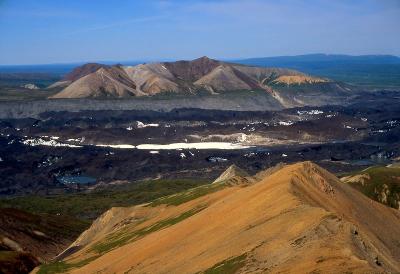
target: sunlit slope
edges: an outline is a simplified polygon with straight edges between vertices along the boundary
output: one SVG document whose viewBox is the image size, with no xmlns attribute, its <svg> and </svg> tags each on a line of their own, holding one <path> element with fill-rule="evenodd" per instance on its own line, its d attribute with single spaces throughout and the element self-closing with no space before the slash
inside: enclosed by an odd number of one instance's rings
<svg viewBox="0 0 400 274">
<path fill-rule="evenodd" d="M 306 162 L 282 167 L 274 172 L 269 172 L 258 182 L 233 174 L 222 181 L 158 200 L 153 203 L 130 208 L 113 208 L 98 219 L 75 243 L 64 255 L 65 261 L 42 267 L 42 273 L 54 269 L 76 273 L 198 273 L 226 273 L 277 272 L 302 273 L 316 271 L 332 273 L 349 272 L 360 273 L 390 271 L 399 272 L 400 250 L 399 252 L 400 216 L 398 212 L 373 201 L 340 181 L 333 175 L 312 163 Z M 234 177 L 235 183 L 229 182 Z"/>
</svg>

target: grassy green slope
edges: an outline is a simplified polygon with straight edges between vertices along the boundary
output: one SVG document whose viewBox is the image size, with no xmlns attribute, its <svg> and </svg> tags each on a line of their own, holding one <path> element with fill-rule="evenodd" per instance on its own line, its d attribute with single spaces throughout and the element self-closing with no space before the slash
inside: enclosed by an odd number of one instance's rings
<svg viewBox="0 0 400 274">
<path fill-rule="evenodd" d="M 200 206 L 202 207 L 197 207 L 170 218 L 164 219 L 156 223 L 144 228 L 136 230 L 135 227 L 139 223 L 118 231 L 107 236 L 106 240 L 92 245 L 91 250 L 95 255 L 76 263 L 71 263 L 64 261 L 57 261 L 47 264 L 41 266 L 38 273 L 42 274 L 59 273 L 68 272 L 70 269 L 83 266 L 102 255 L 118 247 L 122 246 L 139 239 L 147 235 L 173 225 L 178 223 L 196 214 L 206 208 L 206 206 Z M 227 186 L 224 183 L 212 184 L 202 181 L 177 180 L 171 181 L 160 181 L 152 182 L 154 189 L 161 189 L 157 184 L 163 184 L 164 187 L 171 189 L 171 186 L 175 186 L 174 191 L 177 193 L 163 195 L 159 194 L 162 193 L 167 193 L 172 191 L 165 191 L 160 192 L 157 196 L 161 195 L 161 197 L 155 198 L 147 206 L 151 207 L 161 205 L 171 205 L 176 206 L 217 191 Z M 140 186 L 146 188 L 149 182 L 143 182 L 144 185 Z M 182 189 L 182 191 L 177 191 L 178 189 Z M 192 184 L 192 188 L 188 186 Z"/>
<path fill-rule="evenodd" d="M 164 180 L 146 181 L 119 186 L 112 187 L 85 193 L 68 194 L 49 196 L 27 196 L 0 200 L 0 207 L 8 207 L 21 209 L 33 213 L 60 215 L 68 215 L 76 217 L 83 220 L 92 220 L 96 218 L 111 207 L 126 206 L 135 205 L 152 201 L 158 198 L 170 195 L 202 185 L 209 183 L 209 181 L 201 180 L 178 179 L 176 180 Z"/>
<path fill-rule="evenodd" d="M 349 175 L 342 178 L 342 180 L 372 199 L 388 206 L 398 209 L 400 209 L 400 168 L 382 167 L 372 167 L 365 170 L 355 173 Z"/>
</svg>

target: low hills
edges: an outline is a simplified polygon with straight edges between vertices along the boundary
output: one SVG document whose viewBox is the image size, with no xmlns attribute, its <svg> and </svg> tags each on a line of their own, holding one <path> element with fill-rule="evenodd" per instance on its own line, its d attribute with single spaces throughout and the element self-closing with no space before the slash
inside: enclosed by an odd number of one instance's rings
<svg viewBox="0 0 400 274">
<path fill-rule="evenodd" d="M 389 272 L 396 273 L 400 271 L 400 241 L 400 212 L 369 199 L 325 170 L 309 161 L 290 165 L 283 165 L 259 174 L 251 180 L 240 181 L 248 175 L 236 167 L 232 167 L 214 183 L 162 198 L 150 203 L 128 208 L 113 208 L 102 215 L 59 257 L 59 261 L 40 267 L 40 273 L 48 273 L 66 271 L 73 273 L 256 273 L 264 272 L 307 273 L 374 273 Z M 228 183 L 232 178 L 236 178 L 236 184 Z"/>
<path fill-rule="evenodd" d="M 213 94 L 222 92 L 259 90 L 263 90 L 272 94 L 273 87 L 278 85 L 291 86 L 311 86 L 317 84 L 330 84 L 330 80 L 312 76 L 291 69 L 269 68 L 251 67 L 243 65 L 214 60 L 207 57 L 203 57 L 190 61 L 164 62 L 158 63 L 142 64 L 134 66 L 126 66 L 118 65 L 110 66 L 99 64 L 87 64 L 75 69 L 60 81 L 50 86 L 50 88 L 63 88 L 63 90 L 50 98 L 122 98 L 142 96 L 149 96 L 163 93 L 186 94 L 195 94 L 204 93 Z"/>
</svg>

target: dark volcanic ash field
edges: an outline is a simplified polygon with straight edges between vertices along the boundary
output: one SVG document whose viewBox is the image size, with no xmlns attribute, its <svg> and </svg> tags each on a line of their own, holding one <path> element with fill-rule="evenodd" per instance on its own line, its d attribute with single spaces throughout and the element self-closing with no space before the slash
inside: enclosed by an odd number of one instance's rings
<svg viewBox="0 0 400 274">
<path fill-rule="evenodd" d="M 288 163 L 306 160 L 312 160 L 336 173 L 358 170 L 377 163 L 387 163 L 400 156 L 400 110 L 397 99 L 389 96 L 378 100 L 371 100 L 367 103 L 360 102 L 346 107 L 333 106 L 296 108 L 278 111 L 240 111 L 192 109 L 174 109 L 167 112 L 143 110 L 106 110 L 71 112 L 44 112 L 34 118 L 0 119 L 0 196 L 10 196 L 32 193 L 43 194 L 76 191 L 78 183 L 81 190 L 97 184 L 106 185 L 117 181 L 133 182 L 145 179 L 168 178 L 198 178 L 213 179 L 233 163 L 254 173 L 280 162 Z"/>
</svg>

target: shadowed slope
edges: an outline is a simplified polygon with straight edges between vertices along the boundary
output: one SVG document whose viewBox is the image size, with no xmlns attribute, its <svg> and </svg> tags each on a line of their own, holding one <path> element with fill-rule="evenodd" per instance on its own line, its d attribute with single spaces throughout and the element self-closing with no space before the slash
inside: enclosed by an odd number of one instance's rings
<svg viewBox="0 0 400 274">
<path fill-rule="evenodd" d="M 209 73 L 221 64 L 222 62 L 215 60 L 209 58 L 205 56 L 191 61 L 164 62 L 164 66 L 177 78 L 186 81 L 190 82 L 194 82 L 198 80 Z"/>
<path fill-rule="evenodd" d="M 27 273 L 41 262 L 45 262 L 51 260 L 71 243 L 87 225 L 86 223 L 70 217 L 62 216 L 38 215 L 11 208 L 0 208 L 0 273 Z"/>
</svg>

